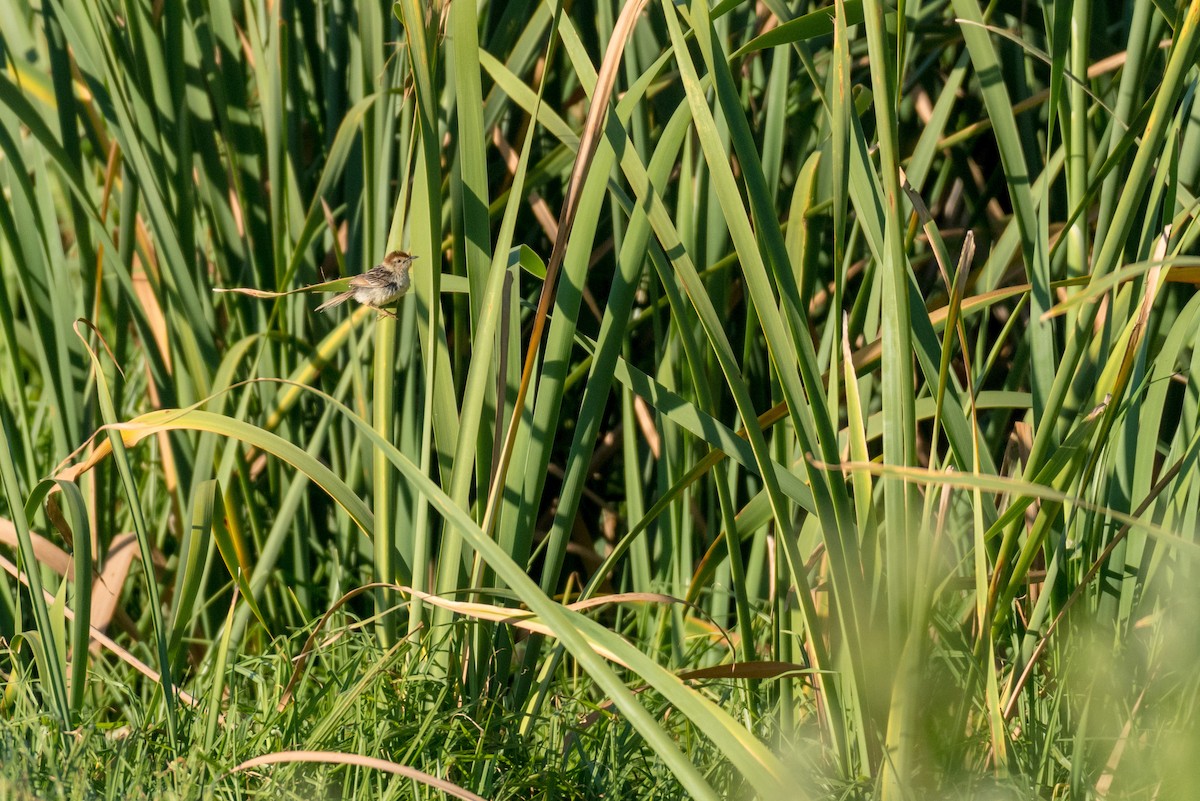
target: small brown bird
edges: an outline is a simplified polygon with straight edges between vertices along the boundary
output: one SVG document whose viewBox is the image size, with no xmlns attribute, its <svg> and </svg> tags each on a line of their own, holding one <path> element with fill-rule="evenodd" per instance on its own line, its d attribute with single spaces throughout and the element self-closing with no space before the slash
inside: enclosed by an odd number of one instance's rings
<svg viewBox="0 0 1200 801">
<path fill-rule="evenodd" d="M 405 295 L 410 287 L 410 265 L 415 257 L 401 251 L 393 251 L 388 253 L 380 264 L 362 274 L 350 278 L 348 291 L 340 293 L 318 306 L 316 310 L 321 311 L 334 307 L 352 298 L 361 304 L 377 308 L 389 305 Z"/>
</svg>

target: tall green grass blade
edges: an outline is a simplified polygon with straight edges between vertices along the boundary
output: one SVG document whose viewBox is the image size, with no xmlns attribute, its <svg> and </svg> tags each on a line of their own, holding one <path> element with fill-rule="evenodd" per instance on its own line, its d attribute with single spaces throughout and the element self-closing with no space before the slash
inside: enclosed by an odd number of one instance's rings
<svg viewBox="0 0 1200 801">
<path fill-rule="evenodd" d="M 29 524 L 19 480 L 9 444 L 12 440 L 12 422 L 6 406 L 0 406 L 0 436 L 4 437 L 0 451 L 0 478 L 3 482 L 5 495 L 17 534 L 21 566 L 26 574 L 31 595 L 30 600 L 37 627 L 39 649 L 45 656 L 40 663 L 41 677 L 47 688 L 51 708 L 63 725 L 70 725 L 72 705 L 69 700 L 64 658 L 65 654 L 58 654 L 49 610 L 43 594 L 39 561 L 36 557 L 30 535 Z"/>
<path fill-rule="evenodd" d="M 153 548 L 148 527 L 141 506 L 140 495 L 121 434 L 111 427 L 119 422 L 108 387 L 108 381 L 99 358 L 89 345 L 88 352 L 92 361 L 102 419 L 109 425 L 108 437 L 114 462 L 121 480 L 132 519 L 144 573 L 149 610 L 159 665 L 160 681 L 163 694 L 168 734 L 173 747 L 179 745 L 175 689 L 172 676 L 169 654 L 168 633 L 165 626 L 157 579 L 154 572 Z"/>
</svg>

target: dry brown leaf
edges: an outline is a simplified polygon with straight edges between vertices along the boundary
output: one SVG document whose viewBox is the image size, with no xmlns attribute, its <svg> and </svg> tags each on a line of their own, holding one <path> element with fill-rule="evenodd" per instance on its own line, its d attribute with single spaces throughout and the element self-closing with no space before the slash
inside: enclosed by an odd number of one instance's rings
<svg viewBox="0 0 1200 801">
<path fill-rule="evenodd" d="M 336 752 L 312 751 L 301 751 L 297 750 L 272 753 L 246 760 L 231 770 L 226 776 L 253 768 L 277 764 L 298 763 L 336 764 L 373 769 L 405 777 L 442 791 L 448 795 L 467 801 L 486 801 L 483 798 L 450 782 L 413 768 L 373 757 Z"/>
<path fill-rule="evenodd" d="M 57 575 L 66 577 L 70 580 L 74 579 L 72 557 L 58 546 L 41 535 L 31 531 L 30 536 L 32 541 L 35 557 L 40 565 L 47 567 L 54 571 Z M 0 518 L 0 544 L 17 549 L 18 543 L 15 525 L 10 520 Z"/>
<path fill-rule="evenodd" d="M 124 583 L 127 577 L 134 558 L 138 555 L 135 536 L 131 531 L 117 536 L 111 543 L 102 573 L 98 576 L 93 584 L 91 606 L 91 624 L 99 630 L 106 631 L 113 618 Z M 94 642 L 93 649 L 98 646 Z"/>
</svg>

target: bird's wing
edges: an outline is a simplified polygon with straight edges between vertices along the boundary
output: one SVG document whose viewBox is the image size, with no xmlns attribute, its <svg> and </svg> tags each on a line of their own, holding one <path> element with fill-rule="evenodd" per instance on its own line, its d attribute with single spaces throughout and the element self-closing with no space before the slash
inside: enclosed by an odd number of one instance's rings
<svg viewBox="0 0 1200 801">
<path fill-rule="evenodd" d="M 393 281 L 392 277 L 387 271 L 377 268 L 373 268 L 367 272 L 359 275 L 353 276 L 348 282 L 350 287 L 365 288 L 375 288 L 388 286 Z"/>
</svg>

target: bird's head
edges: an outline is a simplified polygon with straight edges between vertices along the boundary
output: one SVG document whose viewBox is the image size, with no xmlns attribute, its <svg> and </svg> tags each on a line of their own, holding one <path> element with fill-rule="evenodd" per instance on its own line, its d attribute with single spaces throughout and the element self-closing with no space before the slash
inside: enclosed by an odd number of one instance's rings
<svg viewBox="0 0 1200 801">
<path fill-rule="evenodd" d="M 398 272 L 402 270 L 407 270 L 410 264 L 416 257 L 400 250 L 395 250 L 387 254 L 384 258 L 383 265 Z"/>
</svg>

